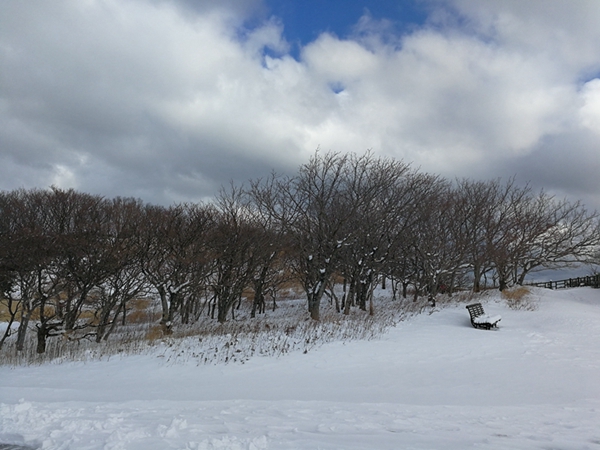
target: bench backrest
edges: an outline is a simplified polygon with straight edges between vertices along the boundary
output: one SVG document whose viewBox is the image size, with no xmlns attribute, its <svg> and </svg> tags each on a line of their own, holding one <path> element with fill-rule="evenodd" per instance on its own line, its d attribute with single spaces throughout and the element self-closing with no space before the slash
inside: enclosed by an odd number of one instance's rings
<svg viewBox="0 0 600 450">
<path fill-rule="evenodd" d="M 466 306 L 471 316 L 472 317 L 476 317 L 481 316 L 485 314 L 482 306 L 481 303 L 477 303 L 470 305 Z"/>
</svg>

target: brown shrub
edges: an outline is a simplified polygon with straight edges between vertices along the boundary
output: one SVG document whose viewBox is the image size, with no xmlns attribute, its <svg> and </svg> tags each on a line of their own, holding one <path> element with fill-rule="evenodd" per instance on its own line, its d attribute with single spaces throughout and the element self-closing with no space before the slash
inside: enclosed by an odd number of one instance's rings
<svg viewBox="0 0 600 450">
<path fill-rule="evenodd" d="M 128 303 L 131 307 L 127 314 L 127 323 L 134 324 L 140 324 L 153 322 L 158 319 L 158 314 L 156 314 L 152 307 L 152 300 L 144 298 L 135 299 Z"/>
<path fill-rule="evenodd" d="M 90 310 L 82 310 L 79 316 L 79 319 L 86 320 L 87 320 L 87 323 L 93 325 L 97 325 L 99 321 L 95 314 L 95 312 Z"/>
<path fill-rule="evenodd" d="M 162 338 L 164 335 L 163 327 L 162 326 L 157 324 L 151 327 L 150 327 L 145 336 L 145 339 L 149 341 L 154 341 Z"/>
<path fill-rule="evenodd" d="M 10 319 L 10 315 L 9 311 L 8 306 L 3 300 L 0 300 L 0 322 L 8 322 Z M 16 308 L 17 312 L 16 317 L 19 317 L 20 313 L 20 305 L 16 305 L 16 306 L 13 304 L 13 310 Z"/>
<path fill-rule="evenodd" d="M 44 311 L 46 317 L 53 316 L 55 313 L 55 308 L 52 306 L 49 305 L 45 306 Z M 40 311 L 39 307 L 33 310 L 31 315 L 31 319 L 34 320 L 39 320 L 40 318 Z"/>
<path fill-rule="evenodd" d="M 501 294 L 502 298 L 506 301 L 507 305 L 512 309 L 522 309 L 531 310 L 535 309 L 535 305 L 532 303 L 530 293 L 531 293 L 530 288 L 525 286 L 520 286 L 512 288 L 503 290 Z"/>
</svg>

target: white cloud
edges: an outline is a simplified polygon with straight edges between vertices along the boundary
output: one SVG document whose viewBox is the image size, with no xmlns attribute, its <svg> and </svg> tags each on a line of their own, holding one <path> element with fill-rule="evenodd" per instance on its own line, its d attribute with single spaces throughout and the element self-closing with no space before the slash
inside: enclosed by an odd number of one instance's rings
<svg viewBox="0 0 600 450">
<path fill-rule="evenodd" d="M 559 62 L 563 70 L 559 70 L 556 74 L 560 78 L 566 71 L 579 70 L 587 65 L 598 67 L 597 48 L 600 41 L 600 30 L 597 24 L 600 16 L 600 3 L 595 0 L 579 0 L 575 2 L 566 2 L 562 0 L 491 0 L 483 2 L 476 0 L 430 0 L 434 4 L 443 4 L 452 7 L 461 17 L 463 25 L 466 29 L 477 33 L 491 43 L 536 59 L 540 57 L 550 57 Z"/>
<path fill-rule="evenodd" d="M 599 2 L 432 1 L 430 23 L 410 35 L 392 37 L 389 24 L 366 16 L 356 25 L 356 35 L 344 40 L 325 33 L 301 50 L 300 61 L 291 57 L 278 18 L 268 18 L 250 30 L 243 27 L 244 21 L 262 5 L 256 0 L 198 4 L 187 0 L 57 0 L 52 2 L 7 0 L 0 5 L 0 63 L 2 67 L 0 101 L 0 161 L 4 166 L 0 187 L 46 186 L 62 177 L 67 185 L 112 195 L 137 195 L 150 201 L 165 202 L 204 198 L 215 192 L 220 184 L 266 175 L 271 169 L 292 170 L 316 149 L 362 152 L 371 147 L 376 153 L 400 157 L 426 170 L 449 176 L 505 176 L 532 167 L 531 157 L 553 157 L 545 163 L 553 178 L 532 170 L 524 175 L 593 197 L 593 184 L 561 171 L 557 155 L 566 150 L 593 165 L 594 152 L 573 147 L 570 143 L 585 142 L 585 149 L 592 148 L 600 132 L 600 84 L 591 79 L 600 66 Z"/>
<path fill-rule="evenodd" d="M 344 84 L 359 81 L 377 72 L 380 58 L 362 46 L 357 42 L 349 40 L 342 40 L 329 34 L 325 33 L 305 48 L 302 54 L 302 59 L 307 65 L 312 74 L 327 83 L 340 82 Z"/>
<path fill-rule="evenodd" d="M 595 132 L 600 136 L 600 79 L 596 78 L 586 83 L 582 89 L 581 94 L 583 101 L 583 105 L 580 110 L 581 122 L 583 126 Z"/>
</svg>

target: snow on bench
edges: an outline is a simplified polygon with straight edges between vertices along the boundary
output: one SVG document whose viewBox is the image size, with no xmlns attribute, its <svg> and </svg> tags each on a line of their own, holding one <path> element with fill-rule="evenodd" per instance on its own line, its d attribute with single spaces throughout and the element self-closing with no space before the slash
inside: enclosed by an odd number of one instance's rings
<svg viewBox="0 0 600 450">
<path fill-rule="evenodd" d="M 501 320 L 501 316 L 497 315 L 491 316 L 485 313 L 481 304 L 482 303 L 476 303 L 466 306 L 467 310 L 468 309 L 473 327 L 477 328 L 486 329 L 490 329 L 493 327 L 497 327 L 497 323 Z"/>
</svg>

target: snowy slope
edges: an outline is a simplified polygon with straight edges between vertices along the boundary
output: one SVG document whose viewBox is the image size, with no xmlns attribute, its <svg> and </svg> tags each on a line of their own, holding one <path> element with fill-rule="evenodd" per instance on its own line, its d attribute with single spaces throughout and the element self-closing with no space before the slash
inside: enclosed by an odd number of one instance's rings
<svg viewBox="0 0 600 450">
<path fill-rule="evenodd" d="M 165 364 L 165 359 L 154 356 L 129 356 L 106 361 L 11 368 L 0 366 L 0 443 L 23 444 L 42 449 L 452 449 L 482 448 L 497 449 L 600 449 L 600 290 L 581 288 L 562 291 L 534 290 L 537 311 L 511 310 L 498 298 L 490 298 L 483 304 L 487 313 L 502 315 L 499 331 L 473 330 L 463 304 L 412 317 L 378 340 L 328 344 L 305 354 L 297 352 L 278 358 L 254 357 L 244 364 L 215 365 Z"/>
</svg>

